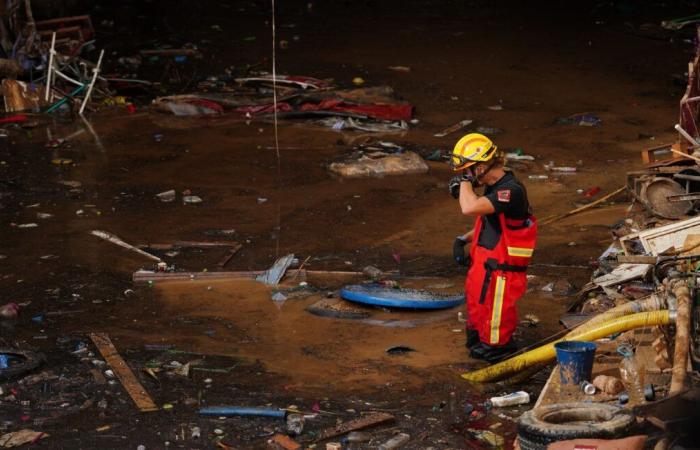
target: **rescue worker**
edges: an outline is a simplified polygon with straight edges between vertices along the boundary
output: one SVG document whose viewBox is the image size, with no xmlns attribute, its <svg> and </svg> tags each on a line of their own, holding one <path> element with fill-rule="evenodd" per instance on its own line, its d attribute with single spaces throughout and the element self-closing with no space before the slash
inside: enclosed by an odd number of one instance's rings
<svg viewBox="0 0 700 450">
<path fill-rule="evenodd" d="M 472 133 L 460 139 L 454 147 L 451 159 L 453 170 L 462 172 L 461 176 L 453 178 L 450 183 L 450 191 L 459 201 L 462 214 L 477 217 L 473 229 L 464 235 L 456 238 L 453 249 L 455 260 L 468 268 L 465 284 L 465 292 L 468 318 L 466 327 L 467 339 L 466 343 L 472 357 L 495 362 L 516 349 L 512 336 L 518 323 L 516 303 L 525 293 L 527 284 L 526 271 L 535 247 L 537 230 L 536 220 L 531 214 L 526 190 L 510 171 L 505 169 L 505 157 L 491 140 L 482 134 Z M 483 195 L 476 195 L 475 188 L 485 186 Z M 464 256 L 464 248 L 470 242 L 469 258 Z"/>
</svg>

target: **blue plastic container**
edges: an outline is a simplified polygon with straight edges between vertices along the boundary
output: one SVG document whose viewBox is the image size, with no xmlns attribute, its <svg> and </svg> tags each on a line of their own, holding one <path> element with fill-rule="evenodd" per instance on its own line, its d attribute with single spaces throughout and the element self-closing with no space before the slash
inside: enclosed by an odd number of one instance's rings
<svg viewBox="0 0 700 450">
<path fill-rule="evenodd" d="M 562 385 L 573 385 L 578 386 L 583 381 L 590 381 L 596 348 L 594 343 L 578 341 L 565 341 L 554 344 L 556 354 L 560 369 L 560 379 Z"/>
</svg>

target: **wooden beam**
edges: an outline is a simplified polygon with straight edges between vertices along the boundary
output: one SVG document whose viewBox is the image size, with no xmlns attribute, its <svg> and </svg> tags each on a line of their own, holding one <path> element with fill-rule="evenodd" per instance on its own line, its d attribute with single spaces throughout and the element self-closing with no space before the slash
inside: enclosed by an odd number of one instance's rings
<svg viewBox="0 0 700 450">
<path fill-rule="evenodd" d="M 110 366 L 122 385 L 141 412 L 146 412 L 155 411 L 159 409 L 145 389 L 135 376 L 129 367 L 119 354 L 106 333 L 91 333 L 90 337 L 93 342 L 106 361 Z"/>
<path fill-rule="evenodd" d="M 362 429 L 388 422 L 394 421 L 395 417 L 389 413 L 381 412 L 377 412 L 363 417 L 339 424 L 339 425 L 320 431 L 315 440 L 317 441 L 321 441 L 353 431 Z"/>
<path fill-rule="evenodd" d="M 218 267 L 223 268 L 242 247 L 242 244 L 236 244 L 236 245 L 232 247 L 224 258 L 218 263 Z"/>
</svg>

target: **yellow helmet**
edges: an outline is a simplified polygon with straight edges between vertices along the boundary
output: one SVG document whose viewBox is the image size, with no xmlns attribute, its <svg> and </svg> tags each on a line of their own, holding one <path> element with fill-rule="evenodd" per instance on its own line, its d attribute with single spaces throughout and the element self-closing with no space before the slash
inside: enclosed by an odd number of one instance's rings
<svg viewBox="0 0 700 450">
<path fill-rule="evenodd" d="M 456 171 L 465 169 L 479 162 L 489 162 L 497 153 L 497 147 L 487 136 L 477 133 L 470 133 L 459 140 L 452 151 L 451 162 L 452 169 Z"/>
</svg>

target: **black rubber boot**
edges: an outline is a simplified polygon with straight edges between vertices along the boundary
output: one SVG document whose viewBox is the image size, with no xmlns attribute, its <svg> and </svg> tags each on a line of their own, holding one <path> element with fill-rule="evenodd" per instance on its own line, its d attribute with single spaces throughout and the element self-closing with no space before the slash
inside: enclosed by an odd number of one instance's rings
<svg viewBox="0 0 700 450">
<path fill-rule="evenodd" d="M 502 346 L 491 346 L 484 343 L 479 352 L 481 358 L 485 360 L 490 363 L 494 363 L 499 361 L 517 350 L 517 348 L 512 339 L 509 342 Z"/>
<path fill-rule="evenodd" d="M 477 330 L 467 328 L 466 331 L 466 342 L 465 344 L 468 349 L 470 349 L 474 346 L 480 342 L 479 339 L 479 335 Z"/>
<path fill-rule="evenodd" d="M 476 359 L 484 359 L 485 345 L 484 343 L 479 341 L 479 342 L 474 345 L 469 349 L 470 351 L 470 357 Z"/>
</svg>

